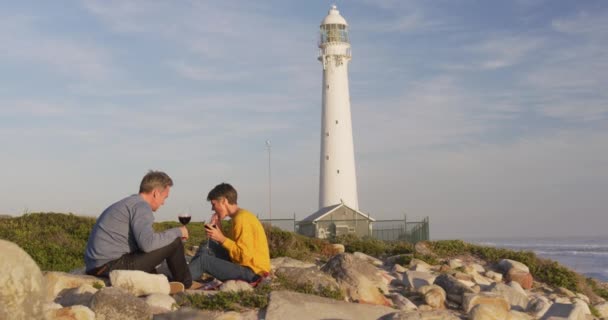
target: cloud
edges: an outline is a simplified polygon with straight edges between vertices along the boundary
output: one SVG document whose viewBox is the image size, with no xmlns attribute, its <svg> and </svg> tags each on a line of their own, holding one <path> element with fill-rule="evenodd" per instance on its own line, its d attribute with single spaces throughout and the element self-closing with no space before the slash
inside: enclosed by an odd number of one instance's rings
<svg viewBox="0 0 608 320">
<path fill-rule="evenodd" d="M 111 53 L 90 41 L 82 39 L 73 39 L 47 31 L 42 27 L 44 18 L 33 16 L 18 16 L 0 16 L 0 36 L 3 40 L 3 49 L 0 53 L 0 57 L 14 61 L 33 62 L 48 67 L 56 73 L 88 79 L 96 79 L 107 78 L 117 72 L 113 65 Z"/>
<path fill-rule="evenodd" d="M 499 37 L 493 36 L 492 38 L 481 43 L 474 45 L 470 48 L 471 51 L 482 55 L 479 65 L 480 69 L 496 69 L 514 66 L 522 62 L 527 60 L 528 56 L 543 46 L 544 39 L 521 36 L 511 36 Z"/>
</svg>

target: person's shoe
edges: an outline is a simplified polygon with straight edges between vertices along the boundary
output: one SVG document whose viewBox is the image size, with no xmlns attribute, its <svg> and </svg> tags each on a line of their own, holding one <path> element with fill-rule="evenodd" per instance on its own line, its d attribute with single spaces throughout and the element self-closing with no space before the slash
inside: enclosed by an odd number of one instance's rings
<svg viewBox="0 0 608 320">
<path fill-rule="evenodd" d="M 184 292 L 185 290 L 185 289 L 184 285 L 180 282 L 169 282 L 170 288 L 170 294 L 173 295 L 177 293 Z"/>
<path fill-rule="evenodd" d="M 187 289 L 191 290 L 195 290 L 199 289 L 203 287 L 203 284 L 199 283 L 201 282 L 193 281 L 191 286 Z"/>
</svg>

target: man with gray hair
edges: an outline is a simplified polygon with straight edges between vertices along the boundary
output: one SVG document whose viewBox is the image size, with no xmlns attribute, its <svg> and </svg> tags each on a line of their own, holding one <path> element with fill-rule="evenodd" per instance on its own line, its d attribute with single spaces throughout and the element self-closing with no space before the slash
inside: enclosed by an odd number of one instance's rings
<svg viewBox="0 0 608 320">
<path fill-rule="evenodd" d="M 163 205 L 173 184 L 172 180 L 166 173 L 151 170 L 143 178 L 140 185 L 139 194 L 135 194 L 125 198 L 109 206 L 98 218 L 89 237 L 85 253 L 86 273 L 93 276 L 107 277 L 112 270 L 138 270 L 155 273 L 155 267 L 166 260 L 174 281 L 181 283 L 185 287 L 175 288 L 175 283 L 172 284 L 172 291 L 179 291 L 191 287 L 192 283 L 191 275 L 185 259 L 183 245 L 180 239 L 189 237 L 188 231 L 185 226 L 174 228 L 161 232 L 155 232 L 153 228 L 154 217 L 153 213 Z"/>
</svg>

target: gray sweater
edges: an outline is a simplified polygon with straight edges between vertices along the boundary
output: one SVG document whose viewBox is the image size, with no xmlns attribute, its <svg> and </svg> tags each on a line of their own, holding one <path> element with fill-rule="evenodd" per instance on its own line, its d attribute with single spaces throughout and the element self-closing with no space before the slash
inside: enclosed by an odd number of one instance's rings
<svg viewBox="0 0 608 320">
<path fill-rule="evenodd" d="M 128 253 L 141 252 L 150 252 L 168 245 L 181 235 L 181 229 L 173 228 L 165 231 L 156 233 L 153 229 L 154 216 L 150 206 L 139 195 L 135 194 L 119 201 L 110 206 L 99 216 L 89 237 L 84 257 L 87 271 L 101 266 L 109 262 L 115 260 Z"/>
</svg>

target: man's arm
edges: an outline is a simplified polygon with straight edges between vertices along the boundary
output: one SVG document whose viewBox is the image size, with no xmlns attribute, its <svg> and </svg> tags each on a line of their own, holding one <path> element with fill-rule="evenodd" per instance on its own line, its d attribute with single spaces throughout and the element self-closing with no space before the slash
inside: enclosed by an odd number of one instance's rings
<svg viewBox="0 0 608 320">
<path fill-rule="evenodd" d="M 182 231 L 178 228 L 174 228 L 161 232 L 154 232 L 153 225 L 154 219 L 152 210 L 146 205 L 142 203 L 135 206 L 131 214 L 131 218 L 130 222 L 131 228 L 138 246 L 143 252 L 150 252 L 168 245 L 177 238 L 182 236 Z"/>
</svg>

